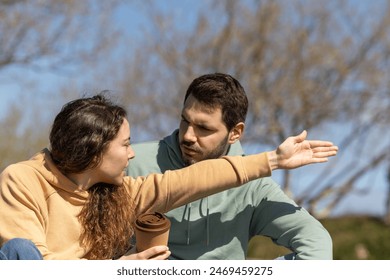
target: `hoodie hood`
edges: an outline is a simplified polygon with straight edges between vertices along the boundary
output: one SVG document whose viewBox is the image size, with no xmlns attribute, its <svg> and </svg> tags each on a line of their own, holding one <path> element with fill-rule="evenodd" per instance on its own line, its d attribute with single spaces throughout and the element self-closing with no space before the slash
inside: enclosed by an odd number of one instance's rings
<svg viewBox="0 0 390 280">
<path fill-rule="evenodd" d="M 49 150 L 46 148 L 41 151 L 42 152 L 35 154 L 30 160 L 20 163 L 29 166 L 42 176 L 47 183 L 58 191 L 62 191 L 66 193 L 69 198 L 74 198 L 78 200 L 80 199 L 85 200 L 88 196 L 88 191 L 81 191 L 77 190 L 77 185 L 59 171 L 53 161 Z"/>
<path fill-rule="evenodd" d="M 176 168 L 174 169 L 179 169 L 185 167 L 185 165 L 183 161 L 182 160 L 181 154 L 180 145 L 178 137 L 179 130 L 177 129 L 170 135 L 161 140 L 162 143 L 166 145 L 166 151 L 168 154 L 167 158 L 165 160 L 169 160 L 169 166 Z"/>
</svg>

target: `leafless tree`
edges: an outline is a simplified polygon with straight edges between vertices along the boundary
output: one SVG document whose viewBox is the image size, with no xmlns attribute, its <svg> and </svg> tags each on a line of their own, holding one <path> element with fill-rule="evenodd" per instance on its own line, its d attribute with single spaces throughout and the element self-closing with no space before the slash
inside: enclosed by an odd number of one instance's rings
<svg viewBox="0 0 390 280">
<path fill-rule="evenodd" d="M 332 139 L 340 148 L 339 156 L 320 169 L 303 169 L 311 173 L 309 179 L 298 179 L 299 185 L 294 184 L 297 172 L 284 171 L 282 185 L 287 192 L 317 216 L 327 216 L 347 194 L 358 190 L 358 182 L 365 175 L 374 173 L 390 157 L 389 112 L 389 44 L 390 10 L 386 1 L 364 6 L 345 1 L 265 1 L 208 1 L 192 25 L 183 29 L 178 23 L 191 12 L 176 15 L 172 12 L 160 12 L 154 9 L 153 2 L 145 9 L 154 26 L 144 31 L 148 39 L 128 65 L 137 65 L 136 69 L 126 66 L 131 72 L 125 74 L 124 91 L 136 120 L 134 127 L 140 131 L 147 131 L 150 138 L 161 137 L 177 127 L 180 109 L 186 87 L 197 76 L 211 72 L 227 72 L 238 78 L 246 89 L 250 102 L 250 109 L 244 141 L 248 146 L 261 144 L 274 147 L 289 135 L 297 134 L 304 129 L 309 130 L 309 137 Z M 368 188 L 379 186 L 364 186 Z"/>
<path fill-rule="evenodd" d="M 47 0 L 19 0 L 9 1 L 1 0 L 0 5 L 0 70 L 8 66 L 17 66 L 30 67 L 35 70 L 39 70 L 43 68 L 55 71 L 69 71 L 75 66 L 95 60 L 109 44 L 115 44 L 116 31 L 110 22 L 114 10 L 117 6 L 117 1 L 86 1 L 64 0 L 57 1 Z"/>
<path fill-rule="evenodd" d="M 47 86 L 44 100 L 40 105 L 28 106 L 35 97 L 7 109 L 8 114 L 1 122 L 2 131 L 0 148 L 1 168 L 11 162 L 16 161 L 46 144 L 48 123 L 43 113 L 53 115 L 64 101 L 87 88 L 100 89 L 112 89 L 128 108 L 133 140 L 138 141 L 163 137 L 177 127 L 185 90 L 194 78 L 205 73 L 222 72 L 231 74 L 240 80 L 247 92 L 250 102 L 250 110 L 243 142 L 246 149 L 274 147 L 287 137 L 307 129 L 311 138 L 330 139 L 340 147 L 339 155 L 327 164 L 282 172 L 281 184 L 285 191 L 316 216 L 328 216 L 349 193 L 362 192 L 377 187 L 373 179 L 361 187 L 362 177 L 383 175 L 379 172 L 390 158 L 390 92 L 389 41 L 390 10 L 387 1 L 376 1 L 369 4 L 355 1 L 259 0 L 193 1 L 189 10 L 158 9 L 159 1 L 127 2 L 123 1 L 25 0 L 10 1 L 0 0 L 0 82 L 19 84 L 26 97 L 36 93 L 35 80 L 25 83 L 25 77 L 11 75 L 13 69 L 30 69 L 33 73 L 48 72 L 70 77 L 65 84 Z M 125 8 L 147 19 L 147 25 L 136 28 L 140 35 L 137 40 L 118 29 L 116 10 Z M 26 109 L 37 115 L 26 126 Z M 28 148 L 16 145 L 18 139 L 26 139 Z M 121 28 L 136 29 L 124 24 Z"/>
<path fill-rule="evenodd" d="M 82 92 L 80 79 L 71 77 L 89 77 L 90 73 L 95 69 L 98 62 L 105 63 L 112 54 L 111 49 L 118 44 L 118 29 L 113 23 L 113 15 L 120 2 L 116 0 L 110 1 L 40 0 L 0 0 L 0 83 L 11 88 L 16 88 L 21 92 L 15 102 L 11 102 L 4 104 L 4 100 L 9 98 L 10 93 L 6 90 L 1 90 L 0 95 L 4 116 L 0 121 L 1 126 L 0 157 L 0 170 L 10 163 L 25 159 L 47 145 L 49 124 L 48 116 L 52 117 L 55 111 L 75 92 Z M 49 83 L 39 86 L 36 78 L 48 74 L 60 77 L 68 77 L 71 81 L 65 85 L 57 84 L 50 87 Z"/>
</svg>

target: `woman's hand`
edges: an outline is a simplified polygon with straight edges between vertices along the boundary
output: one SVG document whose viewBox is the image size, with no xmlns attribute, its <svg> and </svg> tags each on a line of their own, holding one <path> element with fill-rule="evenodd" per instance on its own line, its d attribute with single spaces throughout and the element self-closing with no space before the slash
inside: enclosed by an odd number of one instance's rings
<svg viewBox="0 0 390 280">
<path fill-rule="evenodd" d="M 168 247 L 164 246 L 155 246 L 148 249 L 144 251 L 138 253 L 135 246 L 133 246 L 133 248 L 129 250 L 129 251 L 118 259 L 123 260 L 164 260 L 168 258 L 170 256 L 171 252 L 170 252 Z"/>
<path fill-rule="evenodd" d="M 309 164 L 326 162 L 328 161 L 328 157 L 337 155 L 338 147 L 333 145 L 333 143 L 328 141 L 314 140 L 306 140 L 307 133 L 305 129 L 300 135 L 288 137 L 277 149 L 268 153 L 269 162 L 272 170 L 277 169 L 292 169 Z"/>
</svg>

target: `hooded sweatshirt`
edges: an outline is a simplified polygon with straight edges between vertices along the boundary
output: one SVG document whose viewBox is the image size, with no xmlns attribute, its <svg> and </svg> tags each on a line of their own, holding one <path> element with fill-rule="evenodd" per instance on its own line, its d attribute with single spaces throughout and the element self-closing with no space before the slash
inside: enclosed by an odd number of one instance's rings
<svg viewBox="0 0 390 280">
<path fill-rule="evenodd" d="M 248 243 L 252 237 L 259 235 L 269 237 L 277 244 L 288 248 L 296 254 L 295 259 L 332 259 L 332 241 L 328 232 L 319 221 L 312 216 L 304 209 L 291 200 L 271 178 L 267 177 L 251 181 L 238 188 L 227 190 L 190 203 L 170 211 L 166 214 L 171 222 L 171 227 L 168 245 L 172 253 L 170 259 L 245 259 L 247 255 Z M 153 172 L 162 172 L 184 168 L 178 141 L 178 129 L 160 141 L 136 144 L 132 145 L 136 155 L 128 172 L 132 176 L 141 176 Z M 241 145 L 237 142 L 229 147 L 228 155 L 244 155 Z M 222 168 L 215 172 L 225 174 L 226 170 Z M 198 176 L 209 177 L 208 172 Z"/>
<path fill-rule="evenodd" d="M 53 162 L 49 150 L 45 149 L 29 160 L 11 165 L 4 170 L 0 176 L 0 247 L 5 242 L 16 237 L 29 239 L 36 245 L 42 254 L 44 259 L 79 259 L 88 258 L 88 253 L 79 244 L 81 225 L 77 217 L 88 198 L 88 192 L 78 190 L 76 185 L 59 171 Z M 238 185 L 261 176 L 269 176 L 271 172 L 266 153 L 245 157 L 228 157 L 218 160 L 212 160 L 176 171 L 169 171 L 164 174 L 154 174 L 143 177 L 124 177 L 123 187 L 127 188 L 136 206 L 136 215 L 149 211 L 165 212 L 194 200 Z M 216 171 L 221 169 L 226 170 L 223 174 Z"/>
</svg>

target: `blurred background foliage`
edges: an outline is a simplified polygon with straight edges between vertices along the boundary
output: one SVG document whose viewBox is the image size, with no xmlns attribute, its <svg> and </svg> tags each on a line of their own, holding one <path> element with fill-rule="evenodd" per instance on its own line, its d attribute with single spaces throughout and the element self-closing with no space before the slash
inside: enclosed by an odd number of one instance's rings
<svg viewBox="0 0 390 280">
<path fill-rule="evenodd" d="M 344 217 L 330 218 L 321 221 L 332 237 L 333 243 L 333 260 L 390 260 L 390 228 L 384 224 L 382 220 L 376 217 L 364 216 L 342 216 Z M 255 236 L 250 242 L 248 249 L 248 259 L 261 259 L 270 260 L 285 255 L 291 251 L 275 244 L 268 238 L 261 236 Z"/>
</svg>

